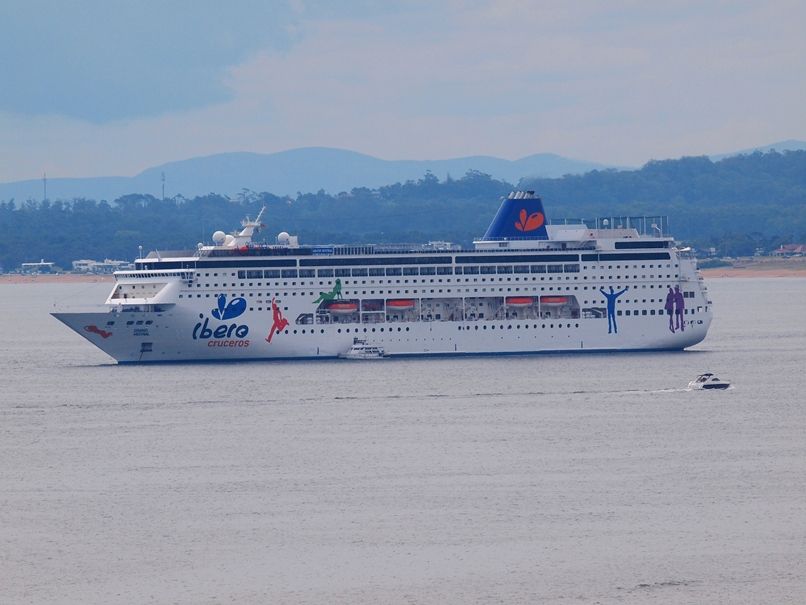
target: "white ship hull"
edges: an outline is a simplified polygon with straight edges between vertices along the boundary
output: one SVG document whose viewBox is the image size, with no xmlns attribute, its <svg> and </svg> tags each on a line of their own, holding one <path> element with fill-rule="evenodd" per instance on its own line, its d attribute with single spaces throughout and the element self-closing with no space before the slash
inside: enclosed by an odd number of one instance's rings
<svg viewBox="0 0 806 605">
<path fill-rule="evenodd" d="M 118 362 L 157 362 L 336 358 L 350 348 L 356 336 L 365 337 L 384 349 L 387 356 L 528 354 L 535 353 L 658 350 L 681 350 L 699 343 L 705 338 L 710 322 L 710 316 L 688 320 L 684 330 L 671 333 L 663 317 L 619 317 L 618 334 L 607 333 L 607 319 L 517 320 L 450 322 L 409 322 L 385 323 L 383 334 L 378 326 L 369 327 L 361 325 L 339 327 L 295 326 L 274 334 L 271 343 L 267 342 L 271 321 L 271 313 L 254 313 L 254 318 L 244 317 L 242 325 L 248 325 L 249 331 L 246 338 L 201 339 L 193 337 L 194 328 L 200 323 L 198 310 L 175 309 L 156 316 L 152 313 L 56 313 L 52 314 Z M 208 329 L 214 330 L 225 322 L 208 322 Z M 154 320 L 147 328 L 136 323 Z M 90 327 L 94 326 L 106 334 L 100 334 Z M 110 321 L 116 322 L 113 326 L 105 326 Z"/>
</svg>

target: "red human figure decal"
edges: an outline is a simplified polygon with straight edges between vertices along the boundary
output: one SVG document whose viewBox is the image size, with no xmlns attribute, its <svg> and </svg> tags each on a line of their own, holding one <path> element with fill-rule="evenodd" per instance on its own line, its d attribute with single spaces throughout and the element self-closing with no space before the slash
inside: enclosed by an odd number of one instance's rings
<svg viewBox="0 0 806 605">
<path fill-rule="evenodd" d="M 272 305 L 273 323 L 268 335 L 265 340 L 270 343 L 271 343 L 273 335 L 282 331 L 288 326 L 288 320 L 284 318 L 280 309 L 277 305 L 274 298 L 272 298 L 271 305 Z"/>
<path fill-rule="evenodd" d="M 96 334 L 100 336 L 105 339 L 112 336 L 112 332 L 105 331 L 99 328 L 95 325 L 89 325 L 84 327 L 84 330 L 87 332 Z"/>
</svg>

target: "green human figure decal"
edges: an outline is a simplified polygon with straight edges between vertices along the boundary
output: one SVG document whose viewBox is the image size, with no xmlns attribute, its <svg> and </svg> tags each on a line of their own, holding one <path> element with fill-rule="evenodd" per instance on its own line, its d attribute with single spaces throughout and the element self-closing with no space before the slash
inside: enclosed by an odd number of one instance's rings
<svg viewBox="0 0 806 605">
<path fill-rule="evenodd" d="M 341 281 L 337 278 L 334 285 L 333 289 L 329 292 L 320 292 L 319 298 L 312 302 L 315 304 L 342 298 L 341 293 Z"/>
</svg>

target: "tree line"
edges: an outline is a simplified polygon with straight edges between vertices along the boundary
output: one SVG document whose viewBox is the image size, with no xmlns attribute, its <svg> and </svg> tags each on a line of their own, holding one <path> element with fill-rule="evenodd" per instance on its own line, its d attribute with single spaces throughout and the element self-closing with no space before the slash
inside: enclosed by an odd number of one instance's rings
<svg viewBox="0 0 806 605">
<path fill-rule="evenodd" d="M 255 239 L 271 242 L 280 230 L 299 235 L 302 243 L 422 242 L 439 239 L 468 245 L 484 232 L 502 199 L 513 189 L 533 189 L 542 196 L 549 218 L 592 218 L 610 215 L 668 215 L 674 236 L 698 247 L 716 247 L 722 255 L 751 254 L 757 247 L 772 249 L 781 243 L 806 241 L 806 150 L 738 156 L 715 162 L 703 157 L 650 162 L 637 171 L 604 170 L 554 179 L 524 179 L 517 186 L 473 170 L 459 178 L 440 179 L 428 172 L 421 179 L 377 188 L 358 188 L 332 195 L 322 191 L 286 196 L 245 190 L 233 197 L 211 194 L 190 199 L 179 196 L 163 200 L 149 195 L 131 194 L 112 201 L 84 199 L 0 202 L 0 264 L 7 272 L 26 262 L 46 258 L 67 269 L 75 259 L 134 259 L 139 251 L 193 249 L 198 242 L 209 242 L 214 230 L 233 231 L 245 215 L 256 216 L 262 206 L 268 207 L 264 218 L 267 228 Z"/>
</svg>

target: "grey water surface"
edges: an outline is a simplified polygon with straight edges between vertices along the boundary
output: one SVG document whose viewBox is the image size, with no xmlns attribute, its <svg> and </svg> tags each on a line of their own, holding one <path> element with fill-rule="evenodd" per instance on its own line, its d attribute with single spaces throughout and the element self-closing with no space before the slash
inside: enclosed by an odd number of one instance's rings
<svg viewBox="0 0 806 605">
<path fill-rule="evenodd" d="M 722 279 L 709 282 L 717 313 L 707 341 L 683 353 L 549 355 L 347 362 L 272 362 L 120 366 L 47 315 L 54 302 L 94 303 L 105 298 L 110 284 L 0 284 L 0 603 L 804 603 L 806 592 L 806 279 Z M 702 371 L 712 371 L 735 384 L 725 392 L 687 392 L 686 383 Z"/>
</svg>

